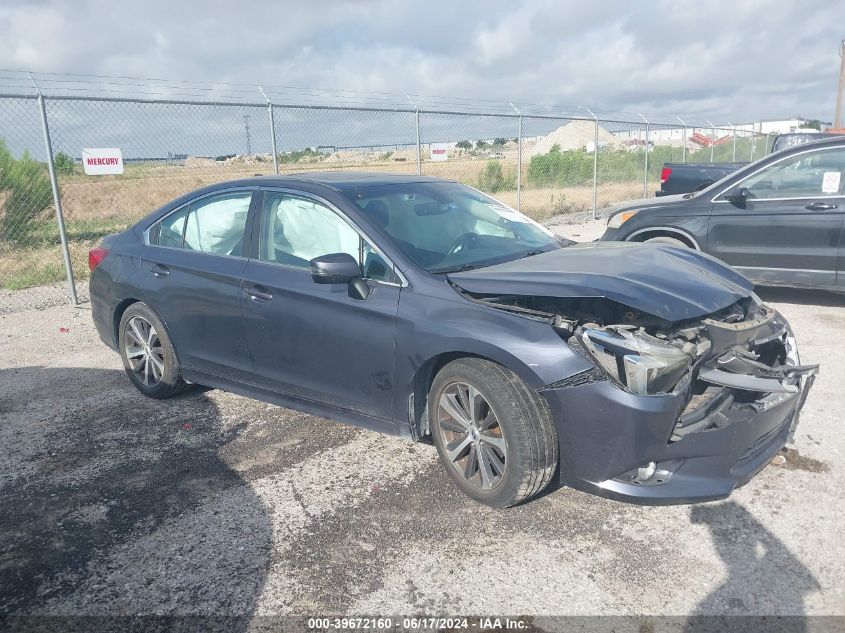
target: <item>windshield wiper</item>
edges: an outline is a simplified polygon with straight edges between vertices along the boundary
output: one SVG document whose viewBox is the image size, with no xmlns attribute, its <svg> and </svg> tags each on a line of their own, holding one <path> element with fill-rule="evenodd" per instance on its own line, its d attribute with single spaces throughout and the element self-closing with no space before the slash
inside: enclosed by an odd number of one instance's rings
<svg viewBox="0 0 845 633">
<path fill-rule="evenodd" d="M 462 272 L 491 265 L 497 262 L 490 262 L 488 261 L 484 263 L 469 264 L 467 263 L 458 265 L 451 267 L 438 269 L 436 268 L 429 271 L 435 274 L 444 274 Z M 517 259 L 521 259 L 548 252 L 547 250 L 535 249 L 524 253 L 516 257 L 512 256 L 504 260 L 505 262 Z"/>
<path fill-rule="evenodd" d="M 449 267 L 440 269 L 433 269 L 429 272 L 436 274 L 444 274 L 467 271 L 476 268 L 477 266 L 472 264 L 468 264 L 464 263 L 453 267 Z"/>
</svg>

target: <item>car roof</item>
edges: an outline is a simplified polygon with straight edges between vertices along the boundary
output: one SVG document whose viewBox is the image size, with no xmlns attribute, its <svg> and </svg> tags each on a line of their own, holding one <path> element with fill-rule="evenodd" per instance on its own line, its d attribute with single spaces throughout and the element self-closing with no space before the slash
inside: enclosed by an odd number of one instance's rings
<svg viewBox="0 0 845 633">
<path fill-rule="evenodd" d="M 325 171 L 323 172 L 307 172 L 288 175 L 279 175 L 257 176 L 253 178 L 217 183 L 213 188 L 237 186 L 277 186 L 282 187 L 306 183 L 324 186 L 337 191 L 342 191 L 364 186 L 371 186 L 428 182 L 450 182 L 446 179 L 414 174 L 407 174 L 349 171 Z"/>
</svg>

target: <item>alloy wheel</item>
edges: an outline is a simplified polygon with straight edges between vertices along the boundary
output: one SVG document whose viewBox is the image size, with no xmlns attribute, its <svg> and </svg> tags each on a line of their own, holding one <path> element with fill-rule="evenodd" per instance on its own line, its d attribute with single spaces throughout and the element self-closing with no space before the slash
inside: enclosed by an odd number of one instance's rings
<svg viewBox="0 0 845 633">
<path fill-rule="evenodd" d="M 154 387 L 160 383 L 164 372 L 164 351 L 157 332 L 151 323 L 139 316 L 134 316 L 127 322 L 124 332 L 124 351 L 130 367 L 135 376 L 147 387 Z"/>
<path fill-rule="evenodd" d="M 441 393 L 438 404 L 438 431 L 449 462 L 459 475 L 472 485 L 482 490 L 490 490 L 501 484 L 507 464 L 507 444 L 497 417 L 487 400 L 478 389 L 467 383 L 455 382 L 446 386 Z"/>
</svg>

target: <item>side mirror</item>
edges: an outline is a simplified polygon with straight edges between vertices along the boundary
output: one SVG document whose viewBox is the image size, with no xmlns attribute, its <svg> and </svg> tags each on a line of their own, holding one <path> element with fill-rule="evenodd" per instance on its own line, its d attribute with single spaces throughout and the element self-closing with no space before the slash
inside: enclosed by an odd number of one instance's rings
<svg viewBox="0 0 845 633">
<path fill-rule="evenodd" d="M 331 254 L 323 255 L 310 260 L 310 265 L 312 277 L 315 282 L 321 284 L 338 284 L 351 282 L 353 279 L 361 277 L 361 273 L 358 263 L 352 256 L 347 253 L 333 253 Z"/>
<path fill-rule="evenodd" d="M 355 258 L 347 253 L 333 253 L 320 256 L 310 260 L 310 265 L 313 282 L 320 284 L 349 284 L 349 296 L 358 299 L 365 299 L 369 294 L 369 287 L 363 279 L 359 265 Z"/>
<path fill-rule="evenodd" d="M 745 207 L 747 201 L 751 196 L 750 191 L 744 187 L 735 187 L 727 192 L 724 197 L 727 200 L 740 207 Z"/>
</svg>

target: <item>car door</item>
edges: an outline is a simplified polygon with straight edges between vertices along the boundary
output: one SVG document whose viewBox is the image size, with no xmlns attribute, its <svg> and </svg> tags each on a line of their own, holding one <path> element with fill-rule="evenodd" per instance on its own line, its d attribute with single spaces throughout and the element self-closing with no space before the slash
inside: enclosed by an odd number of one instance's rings
<svg viewBox="0 0 845 633">
<path fill-rule="evenodd" d="M 258 222 L 254 232 L 253 255 L 243 271 L 242 296 L 244 331 L 253 363 L 254 380 L 259 386 L 290 395 L 388 420 L 392 417 L 394 347 L 400 279 L 385 257 L 332 205 L 312 195 L 293 191 L 267 190 L 256 216 Z M 347 252 L 359 261 L 370 292 L 364 300 L 352 296 L 346 284 L 316 284 L 311 277 L 309 260 L 319 255 Z"/>
<path fill-rule="evenodd" d="M 779 283 L 804 286 L 834 286 L 837 278 L 837 258 L 843 225 L 843 189 L 845 179 L 845 147 L 814 149 L 788 156 L 753 173 L 716 197 L 711 212 L 708 235 L 708 250 L 759 283 Z M 736 198 L 732 195 L 740 192 L 745 195 Z"/>
<path fill-rule="evenodd" d="M 186 367 L 237 380 L 243 380 L 251 376 L 251 363 L 245 343 L 241 310 L 241 275 L 246 264 L 245 249 L 249 211 L 252 199 L 258 190 L 241 188 L 205 195 L 175 210 L 151 226 L 147 233 L 148 248 L 141 265 L 144 299 L 164 320 L 173 341 L 181 364 Z"/>
</svg>

